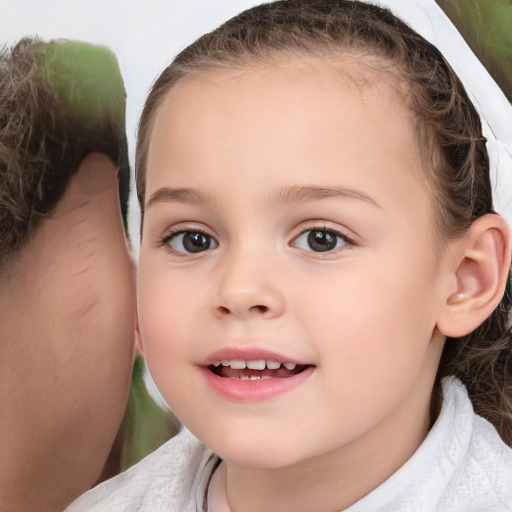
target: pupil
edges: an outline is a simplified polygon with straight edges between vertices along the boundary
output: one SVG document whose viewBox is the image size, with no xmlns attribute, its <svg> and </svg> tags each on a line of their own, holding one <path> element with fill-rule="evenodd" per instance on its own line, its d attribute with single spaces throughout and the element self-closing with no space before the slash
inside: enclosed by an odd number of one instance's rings
<svg viewBox="0 0 512 512">
<path fill-rule="evenodd" d="M 308 243 L 311 249 L 318 252 L 325 252 L 334 249 L 336 246 L 336 235 L 328 231 L 314 230 L 309 233 L 308 238 Z"/>
<path fill-rule="evenodd" d="M 210 238 L 202 233 L 197 232 L 195 233 L 185 233 L 183 237 L 183 243 L 184 247 L 188 252 L 195 253 L 207 250 L 210 246 Z"/>
</svg>

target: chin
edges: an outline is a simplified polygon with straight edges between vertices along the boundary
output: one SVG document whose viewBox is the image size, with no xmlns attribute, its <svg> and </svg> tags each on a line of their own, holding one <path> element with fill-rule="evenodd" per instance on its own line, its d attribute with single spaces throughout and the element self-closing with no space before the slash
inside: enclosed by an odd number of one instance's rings
<svg viewBox="0 0 512 512">
<path fill-rule="evenodd" d="M 205 444 L 216 454 L 223 460 L 233 465 L 238 466 L 251 468 L 272 469 L 282 468 L 295 464 L 300 460 L 300 456 L 296 450 L 292 450 L 285 446 L 283 446 L 282 439 L 277 437 L 269 440 L 259 439 L 254 436 L 249 436 L 245 438 L 237 436 L 232 436 L 214 440 L 208 439 Z"/>
</svg>

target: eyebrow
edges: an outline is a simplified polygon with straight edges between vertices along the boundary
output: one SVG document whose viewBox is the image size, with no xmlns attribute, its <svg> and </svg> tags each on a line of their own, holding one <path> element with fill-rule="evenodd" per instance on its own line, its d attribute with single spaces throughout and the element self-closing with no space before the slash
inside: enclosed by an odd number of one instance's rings
<svg viewBox="0 0 512 512">
<path fill-rule="evenodd" d="M 273 204 L 283 203 L 297 203 L 306 201 L 327 199 L 332 198 L 343 198 L 360 200 L 368 203 L 382 210 L 382 208 L 373 198 L 359 191 L 341 187 L 328 187 L 312 185 L 306 186 L 297 186 L 283 187 L 273 194 L 270 199 Z"/>
<path fill-rule="evenodd" d="M 289 186 L 280 188 L 270 196 L 270 200 L 271 204 L 287 203 L 298 203 L 307 201 L 337 198 L 357 199 L 368 203 L 380 209 L 383 209 L 376 201 L 369 196 L 358 191 L 341 187 L 328 187 L 312 185 L 306 186 Z M 213 204 L 216 202 L 212 196 L 200 190 L 192 188 L 179 188 L 175 189 L 167 187 L 162 187 L 153 193 L 149 199 L 145 208 L 147 209 L 158 204 L 167 203 L 179 203 L 196 205 Z"/>
<path fill-rule="evenodd" d="M 201 191 L 201 190 L 190 188 L 179 188 L 175 189 L 167 187 L 162 187 L 153 193 L 146 204 L 146 209 L 147 209 L 158 204 L 167 203 L 184 203 L 196 205 L 205 204 L 211 204 L 215 202 L 212 196 Z"/>
</svg>

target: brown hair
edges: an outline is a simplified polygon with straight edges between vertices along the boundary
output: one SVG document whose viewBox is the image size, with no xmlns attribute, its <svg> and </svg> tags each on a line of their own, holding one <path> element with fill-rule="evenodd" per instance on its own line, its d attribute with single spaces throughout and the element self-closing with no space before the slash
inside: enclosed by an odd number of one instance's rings
<svg viewBox="0 0 512 512">
<path fill-rule="evenodd" d="M 70 178 L 77 170 L 82 160 L 91 152 L 103 152 L 118 166 L 118 177 L 123 217 L 126 222 L 126 214 L 129 184 L 129 171 L 125 130 L 125 91 L 115 56 L 107 49 L 78 42 L 62 41 L 46 43 L 35 39 L 23 39 L 13 49 L 0 55 L 0 267 L 27 242 L 39 223 L 57 204 Z"/>
<path fill-rule="evenodd" d="M 259 62 L 267 62 L 275 56 L 289 54 L 331 56 L 345 52 L 356 53 L 373 66 L 393 75 L 401 85 L 405 84 L 405 95 L 415 119 L 424 167 L 428 171 L 427 181 L 433 192 L 436 224 L 442 240 L 462 236 L 476 219 L 493 211 L 488 157 L 479 117 L 456 74 L 436 48 L 386 9 L 362 2 L 343 0 L 282 0 L 249 9 L 198 40 L 181 52 L 156 81 L 149 95 L 140 121 L 136 165 L 137 192 L 142 212 L 144 207 L 146 162 L 155 112 L 170 89 L 181 77 L 217 68 L 247 67 Z M 441 398 L 440 378 L 454 374 L 466 385 L 476 411 L 493 423 L 506 443 L 512 446 L 512 343 L 509 329 L 510 293 L 508 289 L 494 313 L 474 332 L 459 339 L 448 339 L 440 365 L 432 400 L 432 419 L 436 418 Z"/>
</svg>

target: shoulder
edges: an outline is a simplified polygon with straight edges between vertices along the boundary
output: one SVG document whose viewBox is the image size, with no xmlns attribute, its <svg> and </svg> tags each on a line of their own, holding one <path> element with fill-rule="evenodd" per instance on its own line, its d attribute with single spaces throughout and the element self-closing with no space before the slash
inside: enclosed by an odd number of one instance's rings
<svg viewBox="0 0 512 512">
<path fill-rule="evenodd" d="M 197 439 L 184 428 L 180 433 L 128 470 L 87 492 L 70 505 L 64 512 L 125 512 L 134 511 L 138 512 L 149 511 L 153 512 L 178 510 L 184 512 L 195 510 L 195 489 L 198 483 L 200 471 L 211 453 Z"/>
<path fill-rule="evenodd" d="M 512 512 L 512 449 L 505 444 L 492 424 L 483 418 L 474 413 L 465 388 L 455 381 L 454 385 L 458 387 L 459 400 L 465 400 L 467 409 L 465 431 L 468 435 L 467 447 L 463 451 L 463 456 L 457 462 L 456 468 L 449 482 L 444 496 L 445 508 L 449 510 L 456 510 L 457 503 L 467 503 L 472 506 L 471 510 Z M 460 439 L 458 435 L 452 438 L 452 444 L 457 444 Z"/>
<path fill-rule="evenodd" d="M 451 482 L 446 496 L 447 506 L 452 502 L 456 503 L 463 498 L 470 500 L 475 504 L 481 504 L 481 510 L 491 510 L 512 512 L 512 449 L 504 443 L 495 429 L 490 423 L 475 414 L 474 416 L 472 433 L 468 449 Z M 495 508 L 489 509 L 484 508 L 491 503 L 495 504 Z"/>
<path fill-rule="evenodd" d="M 378 488 L 348 509 L 352 512 L 385 511 L 392 512 L 512 512 L 512 450 L 502 441 L 494 427 L 484 419 L 475 414 L 465 387 L 456 379 L 450 378 L 443 381 L 443 405 L 437 421 L 416 453 L 400 469 Z"/>
</svg>

